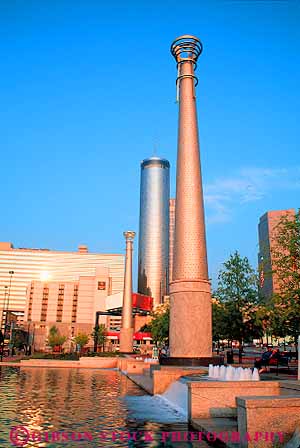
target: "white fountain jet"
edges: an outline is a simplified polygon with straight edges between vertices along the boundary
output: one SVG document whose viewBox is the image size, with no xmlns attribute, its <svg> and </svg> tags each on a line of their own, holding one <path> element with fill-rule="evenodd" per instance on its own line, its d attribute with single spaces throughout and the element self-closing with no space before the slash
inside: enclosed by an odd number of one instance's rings
<svg viewBox="0 0 300 448">
<path fill-rule="evenodd" d="M 238 368 L 235 368 L 234 370 L 234 374 L 233 379 L 234 381 L 238 381 L 240 376 L 240 374 Z"/>
<path fill-rule="evenodd" d="M 233 381 L 234 379 L 234 368 L 233 370 L 232 366 L 230 366 L 227 368 L 226 377 L 226 381 Z"/>
<path fill-rule="evenodd" d="M 252 370 L 249 368 L 240 368 L 242 367 L 234 368 L 231 366 L 214 366 L 210 363 L 208 373 L 208 377 L 216 380 L 225 381 L 259 381 L 260 379 L 258 371 L 256 368 Z"/>
<path fill-rule="evenodd" d="M 260 379 L 259 373 L 257 368 L 254 368 L 252 376 L 252 380 L 255 381 L 259 381 Z"/>
<path fill-rule="evenodd" d="M 223 364 L 220 368 L 220 380 L 225 380 L 226 372 L 227 369 L 226 368 Z"/>
<path fill-rule="evenodd" d="M 248 380 L 251 381 L 252 381 L 252 371 L 249 367 L 247 370 L 247 372 Z"/>
</svg>

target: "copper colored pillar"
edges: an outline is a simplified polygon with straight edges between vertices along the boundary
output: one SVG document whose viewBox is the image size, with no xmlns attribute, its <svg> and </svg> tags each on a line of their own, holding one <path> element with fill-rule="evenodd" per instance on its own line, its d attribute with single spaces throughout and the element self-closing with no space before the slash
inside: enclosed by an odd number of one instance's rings
<svg viewBox="0 0 300 448">
<path fill-rule="evenodd" d="M 195 90 L 198 81 L 194 73 L 197 59 L 202 51 L 202 45 L 199 39 L 193 36 L 185 35 L 176 39 L 171 46 L 171 51 L 177 63 L 178 75 L 176 83 L 177 87 L 179 106 L 179 118 L 176 193 L 175 233 L 174 254 L 173 280 L 170 286 L 170 351 L 171 357 L 184 358 L 210 358 L 212 354 L 211 294 L 208 272 L 203 198 L 196 105 Z"/>
<path fill-rule="evenodd" d="M 126 240 L 126 257 L 125 266 L 124 289 L 123 295 L 122 318 L 122 322 L 120 334 L 120 352 L 133 352 L 133 335 L 134 331 L 133 324 L 133 318 L 132 313 L 133 309 L 132 302 L 132 263 L 133 241 L 136 233 L 132 231 L 128 231 L 123 233 Z"/>
</svg>

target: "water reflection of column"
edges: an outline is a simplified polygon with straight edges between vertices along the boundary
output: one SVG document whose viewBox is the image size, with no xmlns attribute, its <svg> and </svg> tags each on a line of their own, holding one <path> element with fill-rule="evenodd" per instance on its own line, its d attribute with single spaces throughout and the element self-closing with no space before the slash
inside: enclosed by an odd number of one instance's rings
<svg viewBox="0 0 300 448">
<path fill-rule="evenodd" d="M 124 236 L 126 240 L 126 257 L 125 266 L 124 289 L 123 296 L 122 317 L 122 321 L 120 335 L 120 352 L 133 352 L 133 332 L 132 301 L 132 263 L 133 241 L 135 236 L 135 232 L 131 231 L 124 232 Z"/>
<path fill-rule="evenodd" d="M 123 396 L 127 395 L 128 389 L 128 381 L 130 381 L 126 375 L 120 375 L 120 396 Z"/>
</svg>

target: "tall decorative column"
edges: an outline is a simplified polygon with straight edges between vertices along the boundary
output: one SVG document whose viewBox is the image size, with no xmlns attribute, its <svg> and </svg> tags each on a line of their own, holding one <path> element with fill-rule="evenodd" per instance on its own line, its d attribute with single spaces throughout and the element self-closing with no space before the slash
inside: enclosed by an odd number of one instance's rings
<svg viewBox="0 0 300 448">
<path fill-rule="evenodd" d="M 179 119 L 177 165 L 176 193 L 175 233 L 173 279 L 170 285 L 170 354 L 172 358 L 177 358 L 179 364 L 185 361 L 179 358 L 191 358 L 191 365 L 194 358 L 202 358 L 202 363 L 206 364 L 211 361 L 212 353 L 211 295 L 208 274 L 205 227 L 203 196 L 196 106 L 195 89 L 198 81 L 194 73 L 196 62 L 202 51 L 202 44 L 198 38 L 187 34 L 176 39 L 171 46 L 171 52 L 177 62 L 178 76 L 176 81 L 177 87 L 177 98 L 179 102 Z"/>
<path fill-rule="evenodd" d="M 133 352 L 133 335 L 134 331 L 133 324 L 133 318 L 132 313 L 133 309 L 132 302 L 132 264 L 133 242 L 135 236 L 135 232 L 131 231 L 127 231 L 123 233 L 126 241 L 126 255 L 125 266 L 124 289 L 123 295 L 122 318 L 122 322 L 120 334 L 120 352 Z"/>
</svg>

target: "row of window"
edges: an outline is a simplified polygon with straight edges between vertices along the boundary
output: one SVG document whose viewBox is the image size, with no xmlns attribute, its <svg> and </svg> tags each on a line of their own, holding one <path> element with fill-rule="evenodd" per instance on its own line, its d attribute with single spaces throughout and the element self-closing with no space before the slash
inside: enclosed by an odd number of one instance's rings
<svg viewBox="0 0 300 448">
<path fill-rule="evenodd" d="M 60 283 L 59 289 L 57 305 L 56 320 L 58 322 L 62 322 L 63 309 L 64 299 L 64 285 Z M 42 321 L 47 321 L 47 315 L 49 292 L 49 288 L 46 286 L 44 286 L 43 291 L 41 312 L 40 319 Z M 75 283 L 74 287 L 72 307 L 72 322 L 75 323 L 76 321 L 77 313 L 78 297 L 78 293 L 79 285 Z M 32 314 L 33 296 L 33 285 L 31 285 L 31 289 L 29 298 L 28 315 L 28 321 L 31 321 Z"/>
<path fill-rule="evenodd" d="M 72 323 L 74 323 L 76 322 L 77 314 L 78 296 L 78 285 L 74 285 L 73 301 L 72 306 Z"/>
</svg>

